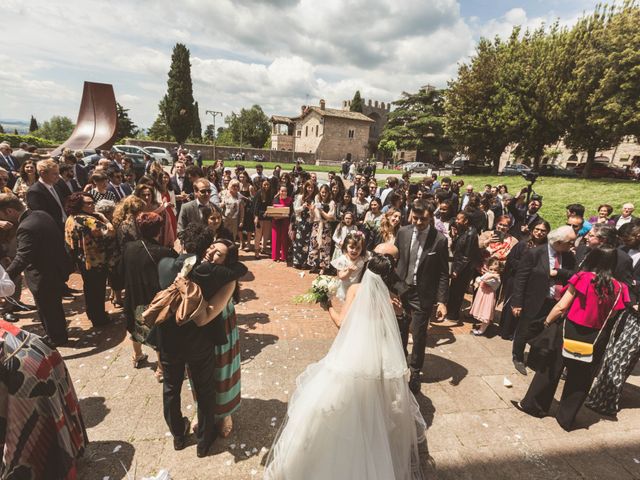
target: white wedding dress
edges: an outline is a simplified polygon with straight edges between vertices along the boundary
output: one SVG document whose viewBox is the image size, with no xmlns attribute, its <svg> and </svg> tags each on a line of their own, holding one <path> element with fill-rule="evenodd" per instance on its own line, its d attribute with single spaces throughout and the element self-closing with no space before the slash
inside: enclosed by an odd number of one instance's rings
<svg viewBox="0 0 640 480">
<path fill-rule="evenodd" d="M 287 418 L 275 441 L 268 458 L 264 478 L 270 480 L 416 480 L 425 478 L 420 465 L 418 443 L 425 440 L 426 425 L 415 399 L 408 387 L 408 371 L 396 318 L 389 299 L 389 292 L 380 276 L 367 270 L 340 330 L 327 355 L 317 363 L 311 365 L 297 378 L 297 388 L 289 402 Z"/>
</svg>

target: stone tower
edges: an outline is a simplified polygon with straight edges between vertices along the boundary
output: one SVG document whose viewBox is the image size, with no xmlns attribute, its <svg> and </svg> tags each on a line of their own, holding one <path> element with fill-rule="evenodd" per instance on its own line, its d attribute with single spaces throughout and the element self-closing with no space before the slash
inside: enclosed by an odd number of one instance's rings
<svg viewBox="0 0 640 480">
<path fill-rule="evenodd" d="M 376 153 L 377 158 L 377 147 L 383 130 L 388 120 L 388 115 L 390 111 L 391 105 L 390 103 L 381 102 L 370 99 L 367 100 L 363 98 L 363 109 L 362 113 L 376 122 L 370 126 L 369 148 L 369 152 Z M 345 100 L 343 103 L 343 110 L 350 110 L 351 104 L 351 100 Z"/>
</svg>

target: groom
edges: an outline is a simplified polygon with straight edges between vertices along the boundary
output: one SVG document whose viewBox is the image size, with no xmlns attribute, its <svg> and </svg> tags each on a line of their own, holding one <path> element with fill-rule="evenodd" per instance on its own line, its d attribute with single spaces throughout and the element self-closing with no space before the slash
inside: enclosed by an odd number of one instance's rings
<svg viewBox="0 0 640 480">
<path fill-rule="evenodd" d="M 397 273 L 400 279 L 396 288 L 401 297 L 405 313 L 401 329 L 403 348 L 406 350 L 410 328 L 413 336 L 413 347 L 410 358 L 409 365 L 411 372 L 409 387 L 413 393 L 420 392 L 420 377 L 425 355 L 427 330 L 433 306 L 437 302 L 437 318 L 444 318 L 447 312 L 446 305 L 448 299 L 449 279 L 447 239 L 433 225 L 435 206 L 430 202 L 417 198 L 411 205 L 410 224 L 399 229 L 395 243 L 400 253 L 397 268 Z"/>
</svg>

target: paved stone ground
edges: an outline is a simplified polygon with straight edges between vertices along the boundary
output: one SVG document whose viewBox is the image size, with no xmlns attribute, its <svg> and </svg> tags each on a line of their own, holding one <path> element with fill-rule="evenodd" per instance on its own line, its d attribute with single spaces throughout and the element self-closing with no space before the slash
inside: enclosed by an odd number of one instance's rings
<svg viewBox="0 0 640 480">
<path fill-rule="evenodd" d="M 218 439 L 209 458 L 197 459 L 194 442 L 182 452 L 175 452 L 162 415 L 161 385 L 153 378 L 153 364 L 137 371 L 131 367 L 131 352 L 120 311 L 113 310 L 114 326 L 94 332 L 83 314 L 81 297 L 64 305 L 68 313 L 71 345 L 61 349 L 78 392 L 91 443 L 80 465 L 80 478 L 90 480 L 141 478 L 166 467 L 175 480 L 223 478 L 234 480 L 260 478 L 268 449 L 286 411 L 287 400 L 294 388 L 296 377 L 308 364 L 324 356 L 337 330 L 319 307 L 293 304 L 292 297 L 308 289 L 313 277 L 264 258 L 258 261 L 245 257 L 251 273 L 242 282 L 242 303 L 237 307 L 242 343 L 242 374 L 243 404 L 234 418 L 234 431 L 228 439 Z M 625 479 L 640 478 L 640 369 L 635 370 L 625 391 L 623 409 L 616 420 L 602 418 L 584 409 L 579 415 L 577 432 L 565 433 L 552 418 L 537 419 L 521 414 L 510 402 L 522 398 L 530 379 L 515 373 L 510 360 L 510 344 L 497 338 L 477 338 L 469 334 L 470 324 L 454 328 L 438 326 L 431 329 L 422 390 L 418 399 L 429 426 L 428 443 L 436 468 L 428 467 L 429 478 L 448 479 Z M 183 411 L 195 424 L 195 409 L 190 390 L 183 389 Z M 34 331 L 41 330 L 26 314 L 21 324 Z M 79 276 L 73 276 L 72 283 L 77 289 L 82 285 Z M 510 389 L 503 385 L 505 376 L 514 384 Z"/>
</svg>

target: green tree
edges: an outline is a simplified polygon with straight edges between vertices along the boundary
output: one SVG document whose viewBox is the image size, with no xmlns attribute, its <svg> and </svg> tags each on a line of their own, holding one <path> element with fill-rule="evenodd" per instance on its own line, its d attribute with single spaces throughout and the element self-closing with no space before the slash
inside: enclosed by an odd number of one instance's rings
<svg viewBox="0 0 640 480">
<path fill-rule="evenodd" d="M 31 133 L 37 130 L 38 130 L 39 127 L 37 121 L 33 115 L 32 115 L 30 120 L 29 133 Z"/>
<path fill-rule="evenodd" d="M 17 129 L 18 128 L 14 128 L 14 130 L 13 134 L 15 135 L 19 135 L 19 133 Z"/>
<path fill-rule="evenodd" d="M 214 130 L 214 125 L 212 124 L 208 124 L 205 129 L 204 134 L 204 138 L 205 142 L 210 143 L 214 143 L 214 142 L 216 138 L 216 134 Z"/>
<path fill-rule="evenodd" d="M 228 128 L 220 127 L 219 126 L 217 134 L 216 141 L 215 140 L 216 145 L 227 146 L 240 146 L 240 143 L 234 139 L 232 131 Z"/>
<path fill-rule="evenodd" d="M 494 42 L 481 38 L 469 63 L 460 65 L 457 78 L 449 83 L 445 96 L 446 125 L 445 132 L 459 150 L 464 151 L 475 159 L 488 159 L 492 161 L 494 173 L 498 171 L 500 156 L 510 142 L 509 137 L 510 130 L 509 115 L 505 107 L 507 93 L 504 86 L 499 84 L 499 75 L 504 47 L 503 42 L 497 37 Z"/>
<path fill-rule="evenodd" d="M 362 113 L 364 104 L 359 90 L 358 89 L 355 93 L 350 106 L 350 111 L 354 112 L 358 112 Z"/>
<path fill-rule="evenodd" d="M 0 123 L 0 133 L 5 133 L 5 131 L 2 125 Z"/>
<path fill-rule="evenodd" d="M 389 114 L 388 121 L 381 135 L 381 141 L 385 142 L 394 141 L 398 149 L 409 150 L 417 150 L 418 156 L 430 160 L 438 160 L 441 152 L 451 148 L 451 143 L 445 134 L 444 100 L 442 90 L 438 90 L 431 87 L 424 87 L 414 94 L 403 92 L 401 99 L 393 102 L 396 108 Z"/>
<path fill-rule="evenodd" d="M 159 103 L 158 107 L 159 111 L 157 118 L 147 132 L 148 137 L 153 140 L 164 141 L 174 141 L 176 140 L 169 127 L 166 118 L 166 95 Z"/>
<path fill-rule="evenodd" d="M 117 122 L 117 132 L 115 141 L 117 142 L 124 138 L 131 138 L 136 136 L 138 132 L 138 128 L 135 124 L 130 118 L 128 114 L 129 109 L 125 109 L 120 103 L 116 102 Z"/>
<path fill-rule="evenodd" d="M 259 105 L 254 105 L 249 109 L 242 109 L 238 115 L 234 112 L 225 118 L 228 128 L 224 130 L 229 130 L 232 136 L 233 142 L 237 145 L 249 145 L 255 148 L 262 148 L 265 144 L 270 135 L 271 130 L 268 118 Z"/>
<path fill-rule="evenodd" d="M 194 104 L 191 75 L 190 53 L 186 46 L 178 42 L 173 49 L 171 66 L 168 76 L 168 86 L 167 93 L 164 98 L 165 103 L 164 116 L 167 125 L 178 143 L 183 143 L 193 131 L 194 113 Z"/>
<path fill-rule="evenodd" d="M 46 139 L 58 142 L 63 142 L 69 138 L 75 126 L 71 119 L 63 116 L 53 116 L 49 121 L 45 121 L 37 132 L 34 132 L 35 135 Z"/>
<path fill-rule="evenodd" d="M 202 128 L 201 121 L 199 115 L 199 109 L 198 102 L 195 102 L 194 106 L 194 110 L 193 129 L 191 135 L 193 139 L 200 141 L 202 140 Z"/>
<path fill-rule="evenodd" d="M 378 147 L 378 151 L 383 152 L 385 158 L 388 159 L 392 158 L 397 149 L 397 143 L 393 140 L 383 140 L 385 139 L 379 141 Z"/>
<path fill-rule="evenodd" d="M 602 80 L 611 69 L 610 59 L 615 57 L 613 45 L 608 42 L 607 28 L 616 14 L 614 7 L 597 7 L 593 13 L 580 19 L 570 32 L 568 49 L 566 59 L 571 69 L 571 76 L 565 87 L 561 100 L 561 109 L 566 132 L 564 143 L 574 151 L 587 151 L 587 157 L 582 176 L 589 179 L 597 151 L 610 148 L 621 141 L 624 129 L 621 125 L 620 119 L 616 116 L 612 118 L 606 114 L 608 98 L 602 87 Z"/>
</svg>

